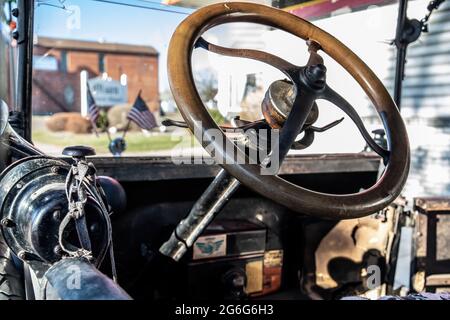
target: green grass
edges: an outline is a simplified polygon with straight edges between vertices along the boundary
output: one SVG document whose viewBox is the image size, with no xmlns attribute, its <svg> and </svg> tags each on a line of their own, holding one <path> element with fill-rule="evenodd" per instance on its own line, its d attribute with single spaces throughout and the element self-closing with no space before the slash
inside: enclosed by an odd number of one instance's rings
<svg viewBox="0 0 450 320">
<path fill-rule="evenodd" d="M 76 134 L 68 132 L 52 132 L 45 129 L 34 130 L 32 140 L 38 144 L 43 144 L 60 148 L 71 145 L 87 145 L 95 148 L 98 154 L 105 153 L 109 153 L 108 147 L 109 143 L 109 140 L 106 133 L 100 133 L 98 137 L 94 134 Z M 186 132 L 186 135 L 182 136 L 176 136 L 169 133 L 157 133 L 150 136 L 146 136 L 141 132 L 128 132 L 125 139 L 127 144 L 127 148 L 125 152 L 140 152 L 166 150 L 181 147 L 195 146 L 196 142 L 193 142 L 192 136 Z M 111 136 L 113 138 L 122 136 L 122 132 Z"/>
</svg>

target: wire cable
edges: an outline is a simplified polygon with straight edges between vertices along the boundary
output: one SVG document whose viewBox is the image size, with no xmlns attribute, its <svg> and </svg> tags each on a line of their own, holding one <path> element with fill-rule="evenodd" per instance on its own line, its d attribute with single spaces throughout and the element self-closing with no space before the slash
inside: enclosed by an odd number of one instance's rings
<svg viewBox="0 0 450 320">
<path fill-rule="evenodd" d="M 184 15 L 188 15 L 191 13 L 187 12 L 183 12 L 181 11 L 168 9 L 151 7 L 141 5 L 125 3 L 116 1 L 108 0 L 90 0 L 90 1 L 102 3 L 112 4 L 125 6 L 129 7 L 145 9 L 164 12 L 180 14 Z M 144 1 L 144 2 L 151 3 L 155 3 L 156 5 L 156 2 Z M 165 5 L 161 4 L 157 3 L 157 4 L 161 5 Z"/>
</svg>

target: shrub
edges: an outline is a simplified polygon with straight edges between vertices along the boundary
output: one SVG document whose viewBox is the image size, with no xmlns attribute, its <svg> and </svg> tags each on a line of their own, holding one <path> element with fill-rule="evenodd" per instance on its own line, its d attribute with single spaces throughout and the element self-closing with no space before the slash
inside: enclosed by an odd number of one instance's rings
<svg viewBox="0 0 450 320">
<path fill-rule="evenodd" d="M 226 121 L 226 120 L 222 115 L 219 110 L 215 109 L 210 109 L 208 110 L 211 116 L 218 125 L 224 124 Z"/>
</svg>

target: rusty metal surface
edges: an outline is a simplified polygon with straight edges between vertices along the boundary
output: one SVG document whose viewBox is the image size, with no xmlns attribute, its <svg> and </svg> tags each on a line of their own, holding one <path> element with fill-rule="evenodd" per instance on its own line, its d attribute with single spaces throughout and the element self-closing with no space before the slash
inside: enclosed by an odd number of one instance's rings
<svg viewBox="0 0 450 320">
<path fill-rule="evenodd" d="M 362 218 L 340 221 L 322 238 L 314 254 L 315 268 L 309 269 L 309 274 L 305 278 L 304 287 L 310 296 L 321 293 L 323 295 L 327 292 L 334 292 L 339 295 L 345 292 L 352 292 L 352 294 L 361 294 L 367 297 L 376 298 L 386 293 L 386 286 L 381 284 L 373 288 L 367 288 L 366 283 L 369 275 L 368 267 L 375 265 L 379 267 L 381 273 L 380 277 L 386 274 L 394 236 L 397 227 L 398 215 L 395 209 L 391 206 L 380 215 L 374 215 Z"/>
<path fill-rule="evenodd" d="M 415 252 L 414 289 L 418 291 L 422 290 L 433 291 L 449 286 L 448 277 L 450 273 L 450 241 L 448 235 L 450 231 L 450 197 L 422 197 L 414 199 L 415 229 Z"/>
<path fill-rule="evenodd" d="M 262 110 L 264 117 L 272 128 L 281 128 L 283 125 L 293 106 L 296 94 L 296 88 L 293 84 L 286 80 L 279 80 L 272 83 L 269 88 L 262 103 Z M 305 122 L 305 126 L 310 125 L 317 121 L 319 114 L 318 105 L 314 103 L 313 107 Z"/>
<path fill-rule="evenodd" d="M 426 285 L 431 286 L 441 286 L 450 287 L 450 274 L 440 274 L 438 275 L 432 275 L 427 277 L 426 280 Z"/>
<path fill-rule="evenodd" d="M 422 212 L 443 211 L 450 211 L 450 197 L 422 197 L 420 198 L 415 198 L 415 200 L 414 204 L 416 208 Z"/>
</svg>

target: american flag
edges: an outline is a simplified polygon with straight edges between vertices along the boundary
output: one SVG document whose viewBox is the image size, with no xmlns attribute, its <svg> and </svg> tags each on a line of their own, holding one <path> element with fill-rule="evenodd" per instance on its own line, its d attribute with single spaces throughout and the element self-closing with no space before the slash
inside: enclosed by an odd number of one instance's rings
<svg viewBox="0 0 450 320">
<path fill-rule="evenodd" d="M 88 95 L 87 99 L 88 103 L 88 115 L 90 120 L 94 126 L 95 127 L 96 122 L 99 117 L 100 113 L 100 111 L 97 105 L 96 104 L 91 92 L 91 91 L 88 85 Z"/>
<path fill-rule="evenodd" d="M 130 111 L 127 116 L 127 119 L 135 122 L 137 125 L 143 129 L 150 130 L 157 126 L 155 117 L 150 111 L 144 100 L 141 97 L 139 93 Z"/>
</svg>

